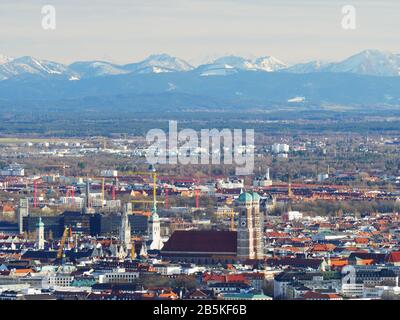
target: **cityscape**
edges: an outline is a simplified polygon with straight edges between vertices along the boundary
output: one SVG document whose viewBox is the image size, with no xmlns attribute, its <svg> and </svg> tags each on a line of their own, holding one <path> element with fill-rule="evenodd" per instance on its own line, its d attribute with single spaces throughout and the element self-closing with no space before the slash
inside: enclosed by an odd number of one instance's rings
<svg viewBox="0 0 400 320">
<path fill-rule="evenodd" d="M 398 284 L 400 257 L 398 225 L 400 204 L 398 167 L 388 165 L 398 163 L 398 138 L 377 136 L 354 137 L 349 150 L 335 158 L 330 156 L 341 143 L 349 143 L 348 139 L 301 136 L 298 140 L 280 137 L 278 142 L 256 146 L 255 161 L 256 173 L 252 176 L 240 177 L 229 174 L 235 170 L 222 165 L 217 170 L 208 164 L 192 174 L 191 167 L 181 174 L 179 169 L 166 171 L 170 165 L 148 166 L 144 154 L 146 149 L 140 138 L 96 139 L 1 139 L 2 163 L 0 186 L 1 202 L 0 300 L 38 299 L 58 300 L 280 300 L 398 299 L 400 293 Z M 351 155 L 374 160 L 360 161 L 353 169 Z"/>
<path fill-rule="evenodd" d="M 0 252 L 0 304 L 12 304 L 12 315 L 25 308 L 14 308 L 13 302 L 34 301 L 73 301 L 82 303 L 91 318 L 100 308 L 86 308 L 92 300 L 110 310 L 136 316 L 136 309 L 155 319 L 215 316 L 238 317 L 267 317 L 274 306 L 286 315 L 292 311 L 297 318 L 303 306 L 310 306 L 304 314 L 322 316 L 335 305 L 367 300 L 369 304 L 400 300 L 400 47 L 398 39 L 400 2 L 392 0 L 371 1 L 249 0 L 131 0 L 59 1 L 3 0 L 0 4 Z M 310 301 L 330 304 L 322 313 L 316 312 Z M 127 312 L 107 307 L 111 301 L 128 306 Z M 354 308 L 354 312 L 368 311 L 372 308 Z M 36 314 L 50 313 L 45 306 Z"/>
</svg>

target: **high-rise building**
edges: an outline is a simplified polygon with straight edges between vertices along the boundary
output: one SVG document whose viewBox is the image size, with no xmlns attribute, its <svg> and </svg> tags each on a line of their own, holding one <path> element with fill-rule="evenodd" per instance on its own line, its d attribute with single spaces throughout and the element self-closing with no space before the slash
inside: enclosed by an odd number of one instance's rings
<svg viewBox="0 0 400 320">
<path fill-rule="evenodd" d="M 263 227 L 262 213 L 260 211 L 260 196 L 256 193 L 242 193 L 239 197 L 239 208 L 240 212 L 239 217 L 239 222 L 237 230 L 237 257 L 239 261 L 254 260 L 260 260 L 264 259 Z"/>
<path fill-rule="evenodd" d="M 19 203 L 18 212 L 18 222 L 19 232 L 20 234 L 23 233 L 23 219 L 29 215 L 29 204 L 28 199 L 24 198 L 25 199 L 20 199 Z"/>
<path fill-rule="evenodd" d="M 39 217 L 39 221 L 37 225 L 37 248 L 40 250 L 44 250 L 45 241 L 44 236 L 44 224 L 42 221 L 41 217 Z"/>
</svg>

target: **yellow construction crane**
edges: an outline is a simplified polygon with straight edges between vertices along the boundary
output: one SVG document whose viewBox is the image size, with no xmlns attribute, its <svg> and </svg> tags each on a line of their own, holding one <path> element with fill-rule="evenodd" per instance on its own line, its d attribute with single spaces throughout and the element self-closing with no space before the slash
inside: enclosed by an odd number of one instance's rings
<svg viewBox="0 0 400 320">
<path fill-rule="evenodd" d="M 157 189 L 157 173 L 154 171 L 144 172 L 140 172 L 130 171 L 125 173 L 127 174 L 125 175 L 150 175 L 153 179 L 153 204 L 156 205 L 157 201 L 156 197 Z"/>
<path fill-rule="evenodd" d="M 101 191 L 102 198 L 102 208 L 104 208 L 105 192 L 105 178 L 102 178 L 102 190 L 101 188 L 102 192 Z"/>
</svg>

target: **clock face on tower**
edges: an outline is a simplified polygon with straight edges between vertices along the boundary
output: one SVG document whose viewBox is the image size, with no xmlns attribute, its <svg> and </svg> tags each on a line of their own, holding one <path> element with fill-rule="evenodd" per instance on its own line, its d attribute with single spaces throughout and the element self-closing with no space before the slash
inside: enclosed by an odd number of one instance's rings
<svg viewBox="0 0 400 320">
<path fill-rule="evenodd" d="M 243 227 L 246 227 L 246 222 L 244 219 L 241 223 L 242 228 Z"/>
</svg>

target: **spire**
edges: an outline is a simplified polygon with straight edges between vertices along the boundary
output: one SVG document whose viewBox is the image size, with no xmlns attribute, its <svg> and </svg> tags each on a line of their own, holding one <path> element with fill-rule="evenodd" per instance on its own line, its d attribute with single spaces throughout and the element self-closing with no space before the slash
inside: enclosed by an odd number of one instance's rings
<svg viewBox="0 0 400 320">
<path fill-rule="evenodd" d="M 37 226 L 37 247 L 39 250 L 43 250 L 44 248 L 44 241 L 45 243 L 44 234 L 44 224 L 42 221 L 41 217 L 39 217 L 39 220 Z"/>
<path fill-rule="evenodd" d="M 267 167 L 266 176 L 264 177 L 268 180 L 270 180 L 270 169 L 271 168 Z"/>
<path fill-rule="evenodd" d="M 153 203 L 152 214 L 158 213 L 157 212 L 157 205 L 156 201 L 154 202 Z"/>
<path fill-rule="evenodd" d="M 121 218 L 120 235 L 120 240 L 124 247 L 129 250 L 131 247 L 131 229 L 128 215 L 127 211 L 124 211 Z"/>
</svg>

